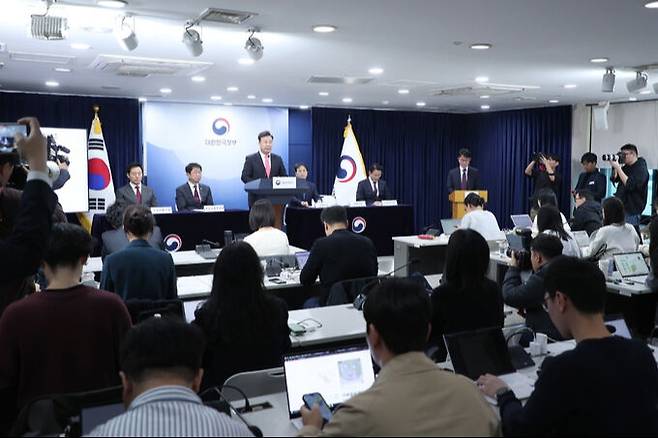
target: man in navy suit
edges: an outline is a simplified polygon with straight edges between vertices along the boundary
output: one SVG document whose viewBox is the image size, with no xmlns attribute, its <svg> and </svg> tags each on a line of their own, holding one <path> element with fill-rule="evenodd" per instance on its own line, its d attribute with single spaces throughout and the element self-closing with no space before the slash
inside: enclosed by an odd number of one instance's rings
<svg viewBox="0 0 658 438">
<path fill-rule="evenodd" d="M 142 205 L 150 208 L 157 206 L 157 200 L 153 190 L 142 183 L 143 175 L 143 168 L 141 164 L 137 163 L 130 163 L 127 168 L 126 173 L 130 183 L 120 188 L 116 192 L 116 202 L 124 206 L 131 205 Z"/>
<path fill-rule="evenodd" d="M 125 301 L 133 299 L 166 300 L 177 299 L 177 282 L 174 261 L 169 253 L 153 248 L 149 245 L 148 240 L 152 233 L 155 221 L 149 209 L 143 206 L 131 205 L 125 211 L 123 225 L 130 244 L 126 248 L 110 255 L 105 259 L 101 276 L 100 289 L 117 293 Z"/>
<path fill-rule="evenodd" d="M 392 199 L 392 196 L 385 181 L 381 179 L 383 171 L 383 167 L 377 163 L 373 163 L 369 169 L 369 176 L 364 180 L 360 181 L 357 187 L 356 198 L 357 201 L 366 201 L 366 205 L 381 205 L 381 201 Z"/>
<path fill-rule="evenodd" d="M 318 193 L 316 185 L 314 183 L 307 181 L 308 173 L 306 165 L 302 163 L 298 163 L 294 165 L 295 175 L 298 179 L 302 180 L 308 184 L 309 188 L 308 192 L 303 192 L 299 197 L 295 197 L 290 200 L 289 205 L 299 207 L 309 207 L 312 201 L 318 202 L 321 199 Z"/>
<path fill-rule="evenodd" d="M 465 148 L 459 150 L 458 155 L 458 159 L 459 167 L 451 170 L 448 174 L 447 183 L 448 193 L 450 194 L 456 190 L 478 190 L 482 188 L 480 184 L 479 171 L 475 168 L 470 166 L 472 156 L 470 151 Z"/>
<path fill-rule="evenodd" d="M 287 174 L 282 158 L 278 155 L 272 153 L 273 135 L 268 131 L 264 131 L 258 134 L 259 148 L 259 152 L 247 156 L 243 167 L 241 179 L 244 184 L 254 180 L 266 178 L 281 177 L 287 176 Z M 257 200 L 256 196 L 249 194 L 249 207 Z"/>
<path fill-rule="evenodd" d="M 188 182 L 176 188 L 176 205 L 178 211 L 186 211 L 190 210 L 201 209 L 206 205 L 214 205 L 212 194 L 210 187 L 200 183 L 202 176 L 202 168 L 200 164 L 196 163 L 191 163 L 184 167 L 188 178 Z"/>
</svg>

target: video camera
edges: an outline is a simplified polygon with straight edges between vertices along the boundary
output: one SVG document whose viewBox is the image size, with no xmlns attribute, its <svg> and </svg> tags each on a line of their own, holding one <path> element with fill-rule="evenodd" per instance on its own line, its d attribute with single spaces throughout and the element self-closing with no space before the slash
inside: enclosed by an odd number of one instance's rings
<svg viewBox="0 0 658 438">
<path fill-rule="evenodd" d="M 532 240 L 532 231 L 529 229 L 515 229 L 513 237 L 508 236 L 508 240 L 510 244 L 506 251 L 506 255 L 511 258 L 513 256 L 517 260 L 518 268 L 523 271 L 530 270 L 532 269 L 530 249 L 530 245 Z"/>
<path fill-rule="evenodd" d="M 622 165 L 625 164 L 625 160 L 626 156 L 625 152 L 621 151 L 614 154 L 604 154 L 600 157 L 602 161 L 614 162 L 618 162 Z"/>
<path fill-rule="evenodd" d="M 70 164 L 69 155 L 71 150 L 65 146 L 61 145 L 58 145 L 53 135 L 48 135 L 47 137 L 48 157 L 48 161 L 59 163 L 65 163 L 68 167 Z"/>
</svg>

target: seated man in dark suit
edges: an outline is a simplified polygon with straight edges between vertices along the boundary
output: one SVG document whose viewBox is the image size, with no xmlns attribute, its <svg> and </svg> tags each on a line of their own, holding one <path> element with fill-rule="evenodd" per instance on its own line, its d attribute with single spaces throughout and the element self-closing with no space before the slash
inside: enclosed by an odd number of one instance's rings
<svg viewBox="0 0 658 438">
<path fill-rule="evenodd" d="M 586 231 L 590 237 L 596 230 L 602 227 L 603 220 L 601 204 L 594 199 L 593 193 L 586 189 L 577 189 L 575 192 L 575 202 L 576 206 L 573 219 L 571 220 L 570 225 L 572 231 Z"/>
<path fill-rule="evenodd" d="M 458 159 L 459 167 L 449 171 L 447 181 L 448 194 L 450 194 L 456 190 L 476 190 L 481 189 L 479 173 L 478 169 L 469 166 L 472 158 L 470 150 L 465 148 L 461 148 L 458 153 Z"/>
<path fill-rule="evenodd" d="M 381 179 L 383 171 L 383 167 L 377 163 L 373 163 L 369 169 L 369 174 L 367 179 L 360 181 L 357 187 L 356 197 L 356 201 L 366 201 L 366 205 L 381 205 L 381 200 L 386 200 L 393 199 L 385 181 Z"/>
<path fill-rule="evenodd" d="M 328 292 L 334 283 L 344 280 L 375 276 L 378 272 L 377 251 L 372 241 L 368 238 L 351 232 L 348 228 L 347 212 L 343 206 L 335 206 L 323 209 L 321 216 L 326 236 L 315 241 L 312 247 L 307 261 L 300 275 L 300 282 L 304 285 L 313 285 L 319 275 L 322 288 L 322 294 L 320 298 L 320 304 L 325 305 Z"/>
<path fill-rule="evenodd" d="M 308 174 L 308 170 L 306 165 L 302 163 L 298 163 L 294 165 L 295 175 L 298 179 L 304 180 L 309 186 L 309 191 L 301 194 L 300 197 L 295 197 L 290 200 L 289 205 L 299 207 L 308 207 L 311 205 L 312 201 L 317 202 L 321 199 L 320 195 L 318 193 L 317 188 L 315 184 L 307 180 Z"/>
<path fill-rule="evenodd" d="M 147 241 L 153 232 L 154 219 L 149 209 L 142 206 L 131 205 L 127 208 L 124 215 L 123 226 L 130 243 L 126 248 L 108 256 L 104 261 L 100 289 L 115 292 L 121 296 L 124 300 L 137 299 L 164 300 L 177 298 L 177 287 L 175 267 L 171 255 L 163 251 L 152 248 Z"/>
<path fill-rule="evenodd" d="M 120 188 L 116 191 L 116 202 L 125 206 L 134 204 L 149 207 L 157 207 L 157 200 L 153 190 L 142 183 L 143 175 L 143 169 L 140 163 L 130 163 L 127 168 L 126 173 L 130 183 Z"/>
<path fill-rule="evenodd" d="M 241 179 L 244 184 L 257 179 L 288 176 L 282 158 L 278 155 L 272 153 L 273 135 L 268 131 L 264 131 L 258 134 L 259 148 L 259 152 L 246 157 L 242 172 Z M 258 199 L 250 193 L 249 198 L 249 208 Z"/>
<path fill-rule="evenodd" d="M 182 211 L 200 209 L 207 205 L 214 205 L 211 189 L 209 186 L 200 183 L 202 176 L 202 168 L 200 164 L 196 163 L 191 163 L 184 167 L 188 178 L 188 182 L 176 188 L 176 206 L 178 211 Z"/>
<path fill-rule="evenodd" d="M 128 246 L 129 242 L 123 227 L 123 221 L 124 207 L 118 203 L 114 203 L 107 208 L 105 217 L 113 229 L 102 233 L 102 249 L 101 256 L 103 260 L 109 255 L 123 249 Z M 151 246 L 156 249 L 164 250 L 162 232 L 158 226 L 154 226 L 153 231 L 148 241 Z"/>
</svg>

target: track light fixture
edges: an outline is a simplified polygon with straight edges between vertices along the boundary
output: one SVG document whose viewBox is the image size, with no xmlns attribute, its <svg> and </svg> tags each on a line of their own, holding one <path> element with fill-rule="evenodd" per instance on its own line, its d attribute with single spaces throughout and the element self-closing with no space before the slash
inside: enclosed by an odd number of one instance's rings
<svg viewBox="0 0 658 438">
<path fill-rule="evenodd" d="M 118 21 L 114 31 L 115 36 L 120 46 L 127 51 L 131 51 L 137 48 L 138 42 L 135 32 L 135 18 L 129 15 L 125 15 Z M 132 24 L 128 21 L 132 21 Z"/>
<path fill-rule="evenodd" d="M 616 77 L 614 68 L 610 67 L 606 69 L 606 72 L 603 76 L 602 82 L 601 91 L 606 93 L 610 93 L 614 92 L 615 83 Z"/>
<path fill-rule="evenodd" d="M 627 90 L 631 93 L 636 93 L 646 87 L 648 82 L 648 77 L 646 72 L 640 71 L 636 71 L 636 79 L 632 80 L 627 83 Z"/>
<path fill-rule="evenodd" d="M 200 56 L 203 52 L 203 42 L 199 33 L 199 32 L 191 28 L 196 24 L 193 22 L 186 23 L 185 31 L 183 35 L 183 42 L 192 56 L 196 57 Z"/>
<path fill-rule="evenodd" d="M 260 60 L 263 55 L 264 47 L 259 39 L 254 37 L 255 33 L 261 31 L 257 28 L 249 28 L 250 35 L 247 40 L 244 48 L 248 54 L 250 58 L 256 61 Z"/>
</svg>

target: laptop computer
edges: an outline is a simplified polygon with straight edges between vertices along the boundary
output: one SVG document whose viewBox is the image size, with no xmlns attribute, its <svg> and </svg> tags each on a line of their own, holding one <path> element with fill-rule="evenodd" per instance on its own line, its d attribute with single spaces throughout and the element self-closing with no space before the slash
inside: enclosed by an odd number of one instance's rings
<svg viewBox="0 0 658 438">
<path fill-rule="evenodd" d="M 123 403 L 116 403 L 112 404 L 109 404 L 91 407 L 82 408 L 80 416 L 81 436 L 88 436 L 96 427 L 105 423 L 109 420 L 125 412 L 125 407 Z"/>
<path fill-rule="evenodd" d="M 624 281 L 636 283 L 644 284 L 649 273 L 649 269 L 642 253 L 638 252 L 632 252 L 634 253 L 615 254 L 613 257 L 615 264 L 617 270 Z"/>
<path fill-rule="evenodd" d="M 461 219 L 442 219 L 440 220 L 443 231 L 443 233 L 447 236 L 449 236 L 460 227 L 461 223 Z"/>
<path fill-rule="evenodd" d="M 586 247 L 590 245 L 590 238 L 586 231 L 574 231 L 572 233 L 577 243 L 580 248 Z"/>
<path fill-rule="evenodd" d="M 310 253 L 310 252 L 306 251 L 303 251 L 295 253 L 295 257 L 297 262 L 297 266 L 299 270 L 303 269 L 309 257 Z"/>
<path fill-rule="evenodd" d="M 510 216 L 513 223 L 516 228 L 523 229 L 527 229 L 532 228 L 533 224 L 533 223 L 529 215 L 525 214 L 521 215 L 512 215 Z"/>
<path fill-rule="evenodd" d="M 505 235 L 508 242 L 509 248 L 516 251 L 522 250 L 524 249 L 523 242 L 523 238 L 519 235 L 515 233 L 509 233 Z"/>
<path fill-rule="evenodd" d="M 609 332 L 613 335 L 621 337 L 628 339 L 632 338 L 630 331 L 624 319 L 623 315 L 606 315 L 604 319 L 605 319 L 605 325 Z"/>
<path fill-rule="evenodd" d="M 349 398 L 371 387 L 375 380 L 374 370 L 369 348 L 364 344 L 337 348 L 331 348 L 318 351 L 284 355 L 284 370 L 289 416 L 295 426 L 301 428 L 300 408 L 303 404 L 302 397 L 306 394 L 319 392 L 332 409 Z"/>
</svg>

